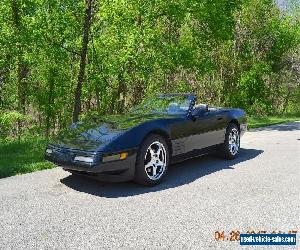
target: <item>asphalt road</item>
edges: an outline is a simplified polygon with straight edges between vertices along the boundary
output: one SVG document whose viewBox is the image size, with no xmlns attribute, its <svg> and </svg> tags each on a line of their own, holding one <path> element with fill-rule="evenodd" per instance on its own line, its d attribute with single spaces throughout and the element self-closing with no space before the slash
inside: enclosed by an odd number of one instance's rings
<svg viewBox="0 0 300 250">
<path fill-rule="evenodd" d="M 0 249 L 296 249 L 296 247 L 241 247 L 238 242 L 225 240 L 227 236 L 233 229 L 242 232 L 263 230 L 267 232 L 297 230 L 300 238 L 300 171 L 300 121 L 286 125 L 280 125 L 255 130 L 247 133 L 242 139 L 242 148 L 239 159 L 226 161 L 209 156 L 191 160 L 171 167 L 165 182 L 159 186 L 151 188 L 141 187 L 133 183 L 105 184 L 90 180 L 72 176 L 58 168 L 4 179 L 0 179 Z M 215 241 L 215 231 L 224 231 L 225 241 Z"/>
</svg>

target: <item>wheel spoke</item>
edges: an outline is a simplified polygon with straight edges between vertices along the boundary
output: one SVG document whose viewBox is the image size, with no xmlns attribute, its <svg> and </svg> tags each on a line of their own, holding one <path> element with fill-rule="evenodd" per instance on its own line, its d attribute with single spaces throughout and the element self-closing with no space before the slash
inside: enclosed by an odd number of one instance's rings
<svg viewBox="0 0 300 250">
<path fill-rule="evenodd" d="M 156 153 L 158 157 L 159 158 L 163 151 L 163 149 L 162 148 L 158 148 L 157 152 Z"/>
<path fill-rule="evenodd" d="M 152 166 L 152 171 L 153 177 L 156 177 L 157 173 L 157 166 L 155 165 Z"/>
<path fill-rule="evenodd" d="M 158 166 L 164 166 L 165 165 L 164 161 L 159 159 L 156 163 L 157 163 Z"/>
<path fill-rule="evenodd" d="M 149 150 L 151 156 L 151 160 L 155 155 L 155 153 L 153 149 L 151 147 Z"/>
<path fill-rule="evenodd" d="M 153 166 L 153 163 L 151 161 L 145 165 L 145 168 L 149 168 Z"/>
<path fill-rule="evenodd" d="M 234 143 L 232 146 L 232 154 L 235 154 L 236 150 L 236 147 Z"/>
</svg>

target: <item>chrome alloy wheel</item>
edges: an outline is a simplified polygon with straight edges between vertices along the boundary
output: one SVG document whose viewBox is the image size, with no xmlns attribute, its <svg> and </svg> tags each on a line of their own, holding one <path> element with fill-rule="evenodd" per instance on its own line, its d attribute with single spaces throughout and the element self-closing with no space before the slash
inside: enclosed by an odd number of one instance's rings
<svg viewBox="0 0 300 250">
<path fill-rule="evenodd" d="M 165 171 L 167 163 L 167 159 L 166 150 L 164 146 L 161 142 L 157 141 L 154 141 L 148 148 L 146 152 L 144 161 L 145 171 L 149 179 L 153 180 L 157 180 L 161 178 L 161 177 Z"/>
<path fill-rule="evenodd" d="M 234 128 L 230 131 L 228 143 L 229 145 L 229 150 L 230 152 L 233 156 L 237 154 L 239 149 L 240 143 L 239 135 L 239 131 L 235 128 Z"/>
</svg>

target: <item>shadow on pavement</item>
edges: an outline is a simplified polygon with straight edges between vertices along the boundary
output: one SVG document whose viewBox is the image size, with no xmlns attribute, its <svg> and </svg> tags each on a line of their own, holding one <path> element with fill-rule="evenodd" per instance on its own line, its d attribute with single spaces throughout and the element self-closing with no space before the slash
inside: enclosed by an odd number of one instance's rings
<svg viewBox="0 0 300 250">
<path fill-rule="evenodd" d="M 71 188 L 80 192 L 83 192 L 98 196 L 110 198 L 126 197 L 164 190 L 188 184 L 204 176 L 223 170 L 232 170 L 236 164 L 250 160 L 256 157 L 263 152 L 262 150 L 250 149 L 241 149 L 239 157 L 237 159 L 229 161 L 209 156 L 205 156 L 189 160 L 182 163 L 170 166 L 169 170 L 166 177 L 160 185 L 153 187 L 143 187 L 132 182 L 122 183 L 105 183 L 84 177 L 73 175 L 61 179 L 61 183 L 62 183 Z"/>
<path fill-rule="evenodd" d="M 300 121 L 298 122 L 293 122 L 285 124 L 272 125 L 270 126 L 258 128 L 252 129 L 251 128 L 250 132 L 265 131 L 293 131 L 300 130 Z"/>
</svg>

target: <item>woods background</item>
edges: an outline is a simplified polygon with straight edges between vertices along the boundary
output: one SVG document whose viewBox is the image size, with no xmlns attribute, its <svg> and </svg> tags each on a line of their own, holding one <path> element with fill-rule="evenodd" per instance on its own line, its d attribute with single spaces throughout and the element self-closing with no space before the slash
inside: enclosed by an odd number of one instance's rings
<svg viewBox="0 0 300 250">
<path fill-rule="evenodd" d="M 244 108 L 249 115 L 265 115 L 289 113 L 300 114 L 300 5 L 298 0 L 283 1 L 263 0 L 155 0 L 17 0 L 1 0 L 0 8 L 0 139 L 40 135 L 50 136 L 88 112 L 109 113 L 122 113 L 148 95 L 159 92 L 195 92 L 200 102 L 212 105 L 238 107 Z"/>
</svg>

